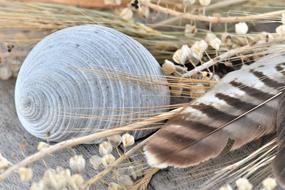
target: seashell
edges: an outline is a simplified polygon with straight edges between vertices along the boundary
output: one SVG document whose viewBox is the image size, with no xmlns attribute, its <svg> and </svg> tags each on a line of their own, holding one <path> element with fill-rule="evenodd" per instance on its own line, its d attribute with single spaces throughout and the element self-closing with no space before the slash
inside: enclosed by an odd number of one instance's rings
<svg viewBox="0 0 285 190">
<path fill-rule="evenodd" d="M 36 45 L 25 60 L 18 74 L 15 91 L 15 101 L 18 117 L 24 128 L 33 135 L 42 139 L 56 142 L 96 132 L 105 129 L 124 125 L 162 112 L 157 107 L 169 105 L 170 101 L 170 93 L 167 85 L 161 85 L 157 81 L 165 84 L 166 81 L 156 60 L 140 43 L 122 33 L 110 28 L 96 25 L 84 25 L 64 29 L 49 35 Z M 150 133 L 146 130 L 140 130 L 133 133 L 136 139 Z"/>
</svg>

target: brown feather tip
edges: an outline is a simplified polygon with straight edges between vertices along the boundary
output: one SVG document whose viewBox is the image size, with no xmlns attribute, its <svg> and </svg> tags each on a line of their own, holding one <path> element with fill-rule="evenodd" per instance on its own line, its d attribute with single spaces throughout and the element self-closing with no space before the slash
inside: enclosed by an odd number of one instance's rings
<svg viewBox="0 0 285 190">
<path fill-rule="evenodd" d="M 146 149 L 144 149 L 144 152 L 147 162 L 151 167 L 163 169 L 168 167 L 169 166 L 165 163 L 162 163 L 157 159 L 155 155 L 150 152 Z"/>
</svg>

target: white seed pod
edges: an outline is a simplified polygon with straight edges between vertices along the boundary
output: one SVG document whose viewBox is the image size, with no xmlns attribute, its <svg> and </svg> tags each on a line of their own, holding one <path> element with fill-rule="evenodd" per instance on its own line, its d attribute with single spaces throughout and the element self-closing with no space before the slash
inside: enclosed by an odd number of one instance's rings
<svg viewBox="0 0 285 190">
<path fill-rule="evenodd" d="M 30 190 L 45 190 L 46 189 L 43 181 L 38 181 L 40 182 L 33 182 L 31 186 Z"/>
<path fill-rule="evenodd" d="M 39 151 L 43 149 L 48 148 L 50 145 L 46 143 L 41 141 L 41 142 L 38 143 L 37 150 Z"/>
<path fill-rule="evenodd" d="M 19 167 L 18 173 L 22 182 L 27 182 L 31 180 L 33 176 L 33 172 L 31 168 L 29 168 L 21 167 L 20 169 Z"/>
<path fill-rule="evenodd" d="M 99 152 L 101 156 L 103 156 L 107 154 L 109 154 L 113 151 L 113 147 L 111 143 L 107 141 L 103 141 L 105 142 L 100 143 L 99 148 Z"/>
<path fill-rule="evenodd" d="M 222 41 L 213 33 L 207 33 L 206 38 L 207 43 L 214 49 L 217 50 L 219 50 L 222 43 Z"/>
<path fill-rule="evenodd" d="M 129 20 L 133 18 L 133 12 L 131 8 L 127 7 L 127 8 L 122 9 L 120 13 L 120 17 L 125 20 Z"/>
<path fill-rule="evenodd" d="M 187 37 L 193 37 L 194 34 L 197 33 L 197 29 L 195 25 L 186 24 L 185 26 L 184 35 Z"/>
<path fill-rule="evenodd" d="M 45 140 L 48 138 L 49 142 L 57 142 L 76 137 L 90 134 L 110 128 L 124 125 L 139 120 L 136 118 L 143 118 L 159 114 L 161 110 L 154 110 L 153 107 L 169 105 L 170 99 L 169 90 L 167 86 L 160 84 L 150 84 L 150 81 L 166 81 L 159 65 L 153 56 L 139 43 L 133 39 L 113 29 L 95 25 L 84 25 L 64 29 L 49 35 L 36 45 L 27 57 L 20 70 L 15 89 L 15 103 L 18 116 L 24 128 L 33 135 Z M 136 138 L 140 138 L 151 132 L 139 130 L 133 133 Z M 147 86 L 142 80 L 126 80 L 125 75 L 129 75 L 133 78 L 145 78 Z M 128 113 L 135 113 L 126 115 L 124 108 L 128 108 Z M 152 110 L 146 112 L 147 107 Z M 101 141 L 89 142 L 96 143 Z"/>
<path fill-rule="evenodd" d="M 191 47 L 193 57 L 198 60 L 201 60 L 203 56 L 204 53 L 208 47 L 208 45 L 206 41 L 202 40 L 198 41 L 196 41 Z"/>
<path fill-rule="evenodd" d="M 124 187 L 116 183 L 112 182 L 108 184 L 108 190 L 124 190 Z"/>
<path fill-rule="evenodd" d="M 11 164 L 5 157 L 4 158 L 0 152 L 0 173 L 6 170 Z"/>
<path fill-rule="evenodd" d="M 127 133 L 125 134 L 123 134 L 122 137 L 122 142 L 124 147 L 132 146 L 135 142 L 135 140 L 133 136 Z"/>
<path fill-rule="evenodd" d="M 248 180 L 249 179 L 243 178 L 239 178 L 236 182 L 236 183 L 238 190 L 252 190 L 253 186 Z"/>
<path fill-rule="evenodd" d="M 176 68 L 174 63 L 168 60 L 165 60 L 163 66 L 162 64 L 162 69 L 163 73 L 167 74 L 168 75 L 169 75 L 175 72 Z"/>
<path fill-rule="evenodd" d="M 101 166 L 102 162 L 102 158 L 101 157 L 97 155 L 93 155 L 89 160 L 89 161 L 95 170 L 96 170 Z"/>
<path fill-rule="evenodd" d="M 277 187 L 277 183 L 275 179 L 270 177 L 267 178 L 262 181 L 262 183 L 264 190 L 273 190 Z"/>
<path fill-rule="evenodd" d="M 242 35 L 247 34 L 248 30 L 248 26 L 245 22 L 241 22 L 236 24 L 235 25 L 235 32 L 238 34 Z"/>
<path fill-rule="evenodd" d="M 121 136 L 122 135 L 112 135 L 114 136 L 107 137 L 108 141 L 112 143 L 112 145 L 116 147 L 120 145 L 122 141 Z"/>
<path fill-rule="evenodd" d="M 176 63 L 180 63 L 181 51 L 181 49 L 177 49 L 174 53 L 172 57 L 172 58 Z"/>
<path fill-rule="evenodd" d="M 107 154 L 108 155 L 104 155 L 102 158 L 102 164 L 106 167 L 110 165 L 116 160 L 115 157 L 111 154 Z"/>
<path fill-rule="evenodd" d="M 275 30 L 278 35 L 285 35 L 285 25 L 282 25 L 278 26 Z"/>
<path fill-rule="evenodd" d="M 227 184 L 219 188 L 219 190 L 232 190 L 234 189 L 230 186 L 232 185 Z"/>
<path fill-rule="evenodd" d="M 211 1 L 212 0 L 199 0 L 199 2 L 202 6 L 206 6 L 210 5 Z"/>
<path fill-rule="evenodd" d="M 10 69 L 9 65 L 5 64 L 1 66 L 0 67 L 0 80 L 7 80 L 11 78 L 13 74 L 11 69 Z"/>
<path fill-rule="evenodd" d="M 189 45 L 183 45 L 181 48 L 176 51 L 173 55 L 173 59 L 176 63 L 184 65 L 189 58 L 191 57 L 192 53 L 191 49 L 187 46 Z"/>
<path fill-rule="evenodd" d="M 65 186 L 66 185 L 65 180 L 62 180 L 61 176 L 57 175 L 56 171 L 53 169 L 50 169 L 46 170 L 42 179 L 43 185 L 44 183 L 45 188 L 50 189 L 63 189 Z"/>
<path fill-rule="evenodd" d="M 128 175 L 119 175 L 117 181 L 118 179 L 118 183 L 125 186 L 132 186 L 134 183 L 130 176 Z"/>
<path fill-rule="evenodd" d="M 80 189 L 81 189 L 84 183 L 84 179 L 81 175 L 77 174 L 74 175 L 73 174 L 68 182 L 69 186 L 73 189 L 75 190 Z"/>
<path fill-rule="evenodd" d="M 76 155 L 72 157 L 71 157 L 69 161 L 69 165 L 72 171 L 76 172 L 80 172 L 84 170 L 85 168 L 86 162 L 82 155 Z"/>
</svg>

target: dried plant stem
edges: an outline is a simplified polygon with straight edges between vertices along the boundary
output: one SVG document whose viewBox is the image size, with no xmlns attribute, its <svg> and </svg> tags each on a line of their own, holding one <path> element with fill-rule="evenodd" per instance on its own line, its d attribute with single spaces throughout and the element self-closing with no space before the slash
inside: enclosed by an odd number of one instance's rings
<svg viewBox="0 0 285 190">
<path fill-rule="evenodd" d="M 83 144 L 94 141 L 94 140 L 106 137 L 113 135 L 122 133 L 126 131 L 130 131 L 142 128 L 143 127 L 172 117 L 178 113 L 183 109 L 181 108 L 177 108 L 177 109 L 149 118 L 148 118 L 143 121 L 136 122 L 125 126 L 106 130 L 101 132 L 99 132 L 92 134 L 64 141 L 51 146 L 33 154 L 27 157 L 23 160 L 13 165 L 0 175 L 0 182 L 2 181 L 13 173 L 17 171 L 20 167 L 24 167 L 44 158 L 44 157 L 64 149 L 69 148 L 75 146 L 79 144 Z"/>
<path fill-rule="evenodd" d="M 82 190 L 86 189 L 97 182 L 102 178 L 105 176 L 117 166 L 122 162 L 129 157 L 138 150 L 146 143 L 149 138 L 148 138 L 143 141 L 135 146 L 127 152 L 118 158 L 113 164 L 106 168 L 102 171 L 88 180 L 84 185 L 82 189 Z"/>
<path fill-rule="evenodd" d="M 264 13 L 254 15 L 240 16 L 232 16 L 224 17 L 212 16 L 196 15 L 188 13 L 185 13 L 166 8 L 152 3 L 143 2 L 144 5 L 156 11 L 166 13 L 164 14 L 169 14 L 176 17 L 181 16 L 181 18 L 187 19 L 195 21 L 200 21 L 212 23 L 229 23 L 246 22 L 250 21 L 250 22 L 258 20 L 272 19 L 275 18 L 283 13 L 285 13 L 285 10 L 282 10 Z"/>
<path fill-rule="evenodd" d="M 182 77 L 190 77 L 212 66 L 216 64 L 233 56 L 240 53 L 247 51 L 253 47 L 247 46 L 243 46 L 243 47 L 231 50 L 218 56 L 213 59 L 211 59 L 207 62 L 193 69 L 182 75 Z"/>
<path fill-rule="evenodd" d="M 210 67 L 220 62 L 228 59 L 238 54 L 245 53 L 247 53 L 251 51 L 256 50 L 255 54 L 259 51 L 263 51 L 265 52 L 268 47 L 275 44 L 279 44 L 283 42 L 284 42 L 285 38 L 283 37 L 277 37 L 271 42 L 263 42 L 256 45 L 247 45 L 242 47 L 227 51 L 226 53 L 221 54 L 213 59 L 211 59 L 207 62 L 189 71 L 182 75 L 182 77 L 188 78 Z M 280 50 L 279 51 L 280 53 L 284 53 L 284 51 Z M 277 52 L 278 48 L 278 46 L 276 50 L 275 54 Z"/>
</svg>

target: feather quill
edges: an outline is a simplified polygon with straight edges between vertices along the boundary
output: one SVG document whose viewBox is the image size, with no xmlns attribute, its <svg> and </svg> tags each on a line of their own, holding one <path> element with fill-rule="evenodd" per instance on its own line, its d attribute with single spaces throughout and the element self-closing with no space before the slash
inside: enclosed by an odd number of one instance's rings
<svg viewBox="0 0 285 190">
<path fill-rule="evenodd" d="M 149 140 L 144 148 L 146 157 L 149 164 L 154 167 L 163 168 L 170 166 L 179 167 L 187 167 L 192 166 L 216 157 L 226 151 L 231 151 L 237 149 L 246 144 L 267 134 L 276 132 L 277 126 L 278 105 L 283 92 L 285 81 L 285 56 L 271 54 L 256 62 L 248 66 L 243 66 L 240 70 L 232 72 L 225 76 L 214 88 L 210 90 L 203 96 L 199 98 L 184 108 L 180 114 L 171 119 Z"/>
</svg>

